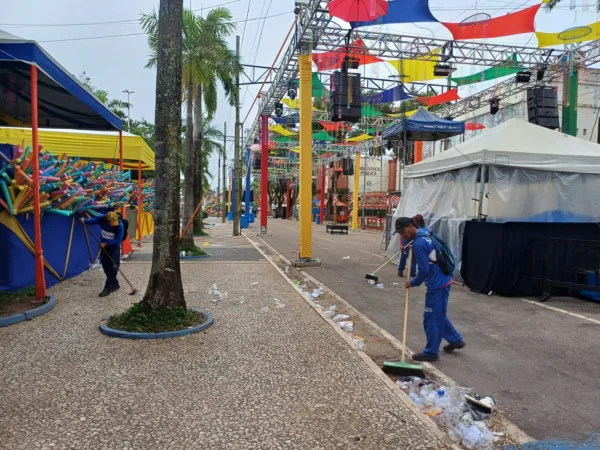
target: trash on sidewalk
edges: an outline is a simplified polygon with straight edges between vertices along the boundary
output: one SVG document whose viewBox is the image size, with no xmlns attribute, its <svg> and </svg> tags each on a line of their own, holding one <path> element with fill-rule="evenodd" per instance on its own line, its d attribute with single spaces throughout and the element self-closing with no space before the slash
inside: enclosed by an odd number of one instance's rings
<svg viewBox="0 0 600 450">
<path fill-rule="evenodd" d="M 363 338 L 359 336 L 355 335 L 352 335 L 352 340 L 355 345 L 359 350 L 363 350 L 366 348 L 366 344 Z"/>
<path fill-rule="evenodd" d="M 351 321 L 340 321 L 342 322 L 338 322 L 338 324 L 344 331 L 348 331 L 349 332 L 353 331 L 353 322 Z"/>
<path fill-rule="evenodd" d="M 252 282 L 251 284 L 252 286 L 256 286 L 260 283 L 256 282 Z"/>
<path fill-rule="evenodd" d="M 346 256 L 342 258 L 344 259 L 342 260 L 350 260 L 350 256 Z"/>
<path fill-rule="evenodd" d="M 262 312 L 269 312 L 270 310 L 268 306 L 264 307 L 259 310 Z"/>
<path fill-rule="evenodd" d="M 204 244 L 202 244 L 206 247 L 209 247 L 211 244 L 208 242 L 204 242 Z"/>
<path fill-rule="evenodd" d="M 311 295 L 314 298 L 318 298 L 321 293 L 319 289 L 314 289 Z"/>
<path fill-rule="evenodd" d="M 382 283 L 378 283 L 376 286 L 376 288 L 380 289 L 384 289 L 384 284 Z"/>
<path fill-rule="evenodd" d="M 368 280 L 368 283 L 372 285 L 375 285 L 375 281 L 373 280 Z"/>
<path fill-rule="evenodd" d="M 350 318 L 350 316 L 346 314 L 338 314 L 334 316 L 332 320 L 337 322 L 338 321 L 344 320 Z"/>
<path fill-rule="evenodd" d="M 333 305 L 329 307 L 324 313 L 327 317 L 332 318 L 335 314 L 336 309 L 336 305 Z"/>
<path fill-rule="evenodd" d="M 102 265 L 98 263 L 92 264 L 90 262 L 89 267 L 90 270 L 98 269 L 102 268 Z"/>
<path fill-rule="evenodd" d="M 477 394 L 472 394 L 470 388 L 452 387 L 441 386 L 436 382 L 416 377 L 404 377 L 401 381 L 397 381 L 397 385 L 407 394 L 414 404 L 435 421 L 448 435 L 452 441 L 459 442 L 468 449 L 484 450 L 493 448 L 494 442 L 500 438 L 489 429 L 484 420 L 491 418 L 491 414 L 483 412 L 482 407 L 492 412 L 496 402 L 491 396 L 479 399 Z"/>
</svg>

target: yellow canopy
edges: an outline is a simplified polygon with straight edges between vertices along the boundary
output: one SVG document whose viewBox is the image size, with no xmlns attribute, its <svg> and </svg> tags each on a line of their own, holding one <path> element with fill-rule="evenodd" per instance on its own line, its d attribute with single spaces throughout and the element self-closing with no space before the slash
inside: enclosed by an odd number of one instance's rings
<svg viewBox="0 0 600 450">
<path fill-rule="evenodd" d="M 282 102 L 288 106 L 289 108 L 299 110 L 299 104 L 300 106 L 299 98 L 292 100 L 288 98 L 282 98 Z M 312 108 L 313 111 L 320 111 L 313 105 Z"/>
<path fill-rule="evenodd" d="M 283 136 L 291 136 L 296 135 L 299 133 L 292 132 L 277 124 L 278 125 L 269 125 L 269 130 Z"/>
<path fill-rule="evenodd" d="M 398 72 L 402 77 L 402 82 L 423 81 L 442 78 L 445 78 L 441 76 L 434 76 L 434 67 L 437 63 L 441 49 L 442 48 L 438 48 L 418 59 L 403 59 L 388 61 Z"/>
<path fill-rule="evenodd" d="M 409 117 L 416 113 L 419 110 L 417 109 L 406 112 L 404 116 Z M 395 113 L 393 114 L 386 114 L 386 116 L 393 117 L 401 117 L 402 115 L 402 113 Z M 428 108 L 423 108 L 426 109 Z"/>
<path fill-rule="evenodd" d="M 363 134 L 346 140 L 348 142 L 360 142 L 368 140 L 373 139 L 373 137 L 367 134 Z"/>
<path fill-rule="evenodd" d="M 66 154 L 69 158 L 78 157 L 95 161 L 109 161 L 118 164 L 119 160 L 119 133 L 113 132 L 69 130 L 51 129 L 39 129 L 39 144 L 56 155 Z M 123 132 L 123 151 L 124 167 L 128 169 L 137 169 L 139 160 L 143 170 L 155 170 L 155 157 L 154 152 L 146 143 L 142 137 L 125 132 Z M 32 134 L 30 128 L 22 128 L 0 127 L 0 143 L 8 143 L 14 145 L 19 145 L 24 148 L 32 145 Z"/>
<path fill-rule="evenodd" d="M 535 33 L 538 40 L 538 47 L 540 48 L 558 45 L 577 43 L 587 41 L 598 39 L 600 36 L 600 22 L 596 22 L 591 24 L 573 28 L 557 33 L 553 33 L 537 32 Z"/>
</svg>

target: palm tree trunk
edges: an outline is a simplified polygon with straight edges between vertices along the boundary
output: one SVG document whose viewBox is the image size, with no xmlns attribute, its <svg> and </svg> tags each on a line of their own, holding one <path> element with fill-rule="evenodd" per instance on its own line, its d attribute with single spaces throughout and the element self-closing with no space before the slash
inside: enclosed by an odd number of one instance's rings
<svg viewBox="0 0 600 450">
<path fill-rule="evenodd" d="M 194 202 L 196 207 L 202 200 L 203 192 L 204 173 L 202 162 L 203 124 L 202 116 L 203 112 L 203 96 L 202 87 L 199 83 L 196 87 L 196 93 L 194 103 L 194 127 L 193 140 L 196 176 L 194 180 Z M 203 228 L 203 220 L 202 216 L 203 212 L 201 207 L 196 215 L 194 219 L 194 230 L 202 232 Z"/>
<path fill-rule="evenodd" d="M 192 77 L 190 72 L 187 90 L 186 113 L 186 146 L 184 174 L 185 178 L 184 191 L 184 211 L 183 226 L 185 227 L 191 218 L 195 209 L 196 205 L 194 201 L 194 185 L 196 177 L 194 167 L 194 155 L 193 134 L 194 130 L 193 115 L 193 93 L 194 86 L 192 82 Z M 193 236 L 193 228 L 191 225 L 187 230 L 179 246 L 183 249 L 189 249 L 195 247 Z"/>
<path fill-rule="evenodd" d="M 167 307 L 186 307 L 181 277 L 179 254 L 180 208 L 180 173 L 181 123 L 182 43 L 183 11 L 183 0 L 160 0 L 159 16 L 155 113 L 156 121 L 156 143 L 155 147 L 156 175 L 155 195 L 158 207 L 155 212 L 155 228 L 153 242 L 153 256 L 150 277 L 142 303 L 146 311 L 158 310 L 165 311 Z"/>
</svg>

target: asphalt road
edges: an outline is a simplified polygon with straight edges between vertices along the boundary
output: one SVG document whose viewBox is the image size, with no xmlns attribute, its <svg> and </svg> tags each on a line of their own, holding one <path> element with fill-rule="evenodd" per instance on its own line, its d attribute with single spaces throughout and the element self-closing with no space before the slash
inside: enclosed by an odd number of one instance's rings
<svg viewBox="0 0 600 450">
<path fill-rule="evenodd" d="M 600 304 L 574 299 L 553 298 L 543 305 L 562 310 L 550 309 L 521 299 L 475 294 L 459 285 L 454 285 L 450 296 L 449 316 L 468 344 L 466 348 L 451 355 L 442 353 L 437 367 L 463 386 L 472 387 L 482 395 L 494 395 L 509 419 L 532 437 L 542 440 L 559 438 L 576 441 L 589 439 L 590 434 L 600 429 L 600 363 L 598 359 L 600 331 Z M 385 289 L 378 289 L 365 281 L 365 274 L 374 270 L 385 261 L 378 253 L 382 236 L 358 232 L 343 236 L 325 234 L 324 226 L 313 225 L 313 257 L 322 259 L 322 266 L 305 270 L 393 335 L 401 340 L 404 299 L 403 279 L 398 278 L 395 265 L 390 263 L 378 273 Z M 269 219 L 269 235 L 260 237 L 288 259 L 298 259 L 298 222 Z M 425 288 L 411 289 L 409 325 L 407 345 L 414 350 L 420 350 L 425 343 L 422 321 Z"/>
</svg>

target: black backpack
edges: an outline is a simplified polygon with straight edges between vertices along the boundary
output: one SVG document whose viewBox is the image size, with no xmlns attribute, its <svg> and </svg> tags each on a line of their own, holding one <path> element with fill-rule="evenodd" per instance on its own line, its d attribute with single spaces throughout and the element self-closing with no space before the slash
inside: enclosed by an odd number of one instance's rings
<svg viewBox="0 0 600 450">
<path fill-rule="evenodd" d="M 117 216 L 118 216 L 120 221 L 122 222 L 124 230 L 123 234 L 122 241 L 125 241 L 127 239 L 128 235 L 128 231 L 129 223 L 128 219 L 122 217 L 121 213 L 117 212 Z"/>
</svg>

